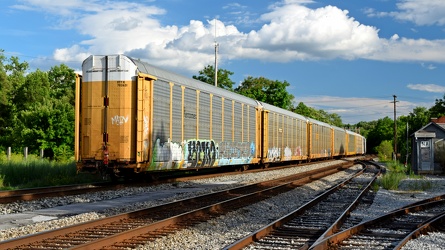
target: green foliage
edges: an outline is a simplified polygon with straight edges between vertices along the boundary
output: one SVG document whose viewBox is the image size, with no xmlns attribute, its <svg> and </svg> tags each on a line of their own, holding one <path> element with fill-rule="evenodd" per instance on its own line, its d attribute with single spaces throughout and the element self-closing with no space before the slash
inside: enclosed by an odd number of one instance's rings
<svg viewBox="0 0 445 250">
<path fill-rule="evenodd" d="M 388 190 L 396 190 L 401 189 L 411 191 L 417 191 L 421 190 L 423 191 L 432 188 L 432 182 L 425 180 L 423 176 L 414 175 L 412 171 L 408 168 L 407 168 L 402 164 L 392 161 L 387 163 L 387 167 L 388 169 L 387 173 L 382 176 L 379 180 L 379 184 L 384 188 Z M 402 188 L 401 186 L 402 180 L 403 182 Z"/>
<path fill-rule="evenodd" d="M 344 125 L 341 118 L 338 114 L 332 113 L 334 114 L 330 114 L 323 110 L 317 110 L 311 107 L 306 106 L 304 103 L 300 102 L 297 106 L 297 107 L 292 108 L 291 111 L 304 116 L 307 117 L 333 125 L 339 127 L 343 127 Z"/>
<path fill-rule="evenodd" d="M 435 101 L 435 105 L 429 109 L 429 111 L 432 119 L 433 118 L 438 118 L 444 116 L 445 116 L 445 93 L 443 99 L 436 99 Z"/>
<path fill-rule="evenodd" d="M 294 96 L 287 92 L 286 88 L 291 85 L 286 81 L 282 82 L 277 80 L 273 81 L 263 77 L 250 77 L 245 78 L 241 85 L 235 89 L 235 92 L 253 99 L 273 105 L 287 110 L 291 109 Z"/>
<path fill-rule="evenodd" d="M 218 87 L 228 90 L 232 91 L 233 89 L 234 82 L 230 79 L 230 76 L 233 75 L 233 72 L 223 69 L 218 69 L 217 79 L 217 83 Z M 215 85 L 215 70 L 213 66 L 209 65 L 199 72 L 199 75 L 197 76 L 194 75 L 193 78 L 207 83 L 213 85 Z"/>
<path fill-rule="evenodd" d="M 373 182 L 371 186 L 371 188 L 374 192 L 378 192 L 380 187 L 378 182 Z"/>
<path fill-rule="evenodd" d="M 374 152 L 368 152 L 371 153 L 376 153 L 375 148 L 380 145 L 380 143 L 386 140 L 390 140 L 392 141 L 394 137 L 394 121 L 391 119 L 387 117 L 384 118 L 378 120 L 373 129 L 369 131 L 367 139 L 367 148 L 371 150 L 370 151 L 374 150 Z"/>
<path fill-rule="evenodd" d="M 380 145 L 376 147 L 376 151 L 378 154 L 379 159 L 382 161 L 387 161 L 391 159 L 392 157 L 393 151 L 393 147 L 391 142 L 387 140 L 383 140 Z"/>
<path fill-rule="evenodd" d="M 73 70 L 64 65 L 52 67 L 48 72 L 38 70 L 27 73 L 28 66 L 26 62 L 21 63 L 17 57 L 12 57 L 8 60 L 0 53 L 0 102 L 0 146 L 4 148 L 11 147 L 14 152 L 20 152 L 27 146 L 30 154 L 39 154 L 41 149 L 45 150 L 45 155 L 54 159 L 68 160 L 72 157 L 74 143 L 74 118 L 75 74 Z"/>
<path fill-rule="evenodd" d="M 40 159 L 33 155 L 31 155 L 25 160 L 22 155 L 14 154 L 12 155 L 10 160 L 6 159 L 6 155 L 2 154 L 0 157 L 0 189 L 7 189 L 26 188 L 50 186 L 65 185 L 71 184 L 86 183 L 100 181 L 100 177 L 91 175 L 77 175 L 75 163 L 72 161 L 63 163 L 54 161 L 50 161 L 46 159 Z"/>
<path fill-rule="evenodd" d="M 399 173 L 389 172 L 391 173 L 386 173 L 384 176 L 379 179 L 379 184 L 384 188 L 388 190 L 397 190 L 401 181 L 405 178 L 406 178 L 406 175 L 403 173 Z"/>
</svg>

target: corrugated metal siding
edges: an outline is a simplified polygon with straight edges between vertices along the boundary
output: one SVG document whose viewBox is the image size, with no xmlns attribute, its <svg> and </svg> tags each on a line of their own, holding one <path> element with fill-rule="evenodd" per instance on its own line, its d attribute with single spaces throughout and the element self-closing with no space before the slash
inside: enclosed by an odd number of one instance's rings
<svg viewBox="0 0 445 250">
<path fill-rule="evenodd" d="M 173 86 L 172 111 L 172 126 L 172 141 L 175 142 L 183 142 L 182 133 L 183 126 L 182 121 L 183 114 L 182 99 L 182 90 L 180 85 L 175 85 Z"/>
<path fill-rule="evenodd" d="M 232 126 L 233 126 L 232 122 L 232 118 L 233 114 L 232 109 L 233 105 L 232 104 L 232 100 L 229 100 L 225 99 L 224 102 L 224 136 L 223 141 L 230 142 L 233 140 L 232 135 Z"/>
<path fill-rule="evenodd" d="M 348 153 L 350 154 L 354 154 L 356 151 L 355 145 L 356 147 L 355 140 L 355 136 L 352 134 L 348 134 L 349 138 L 348 147 Z"/>
<path fill-rule="evenodd" d="M 210 97 L 209 93 L 201 92 L 199 96 L 199 139 L 210 139 Z"/>
<path fill-rule="evenodd" d="M 249 125 L 250 120 L 249 113 L 249 106 L 247 105 L 243 105 L 242 113 L 243 117 L 242 123 L 243 127 L 243 136 L 242 141 L 244 142 L 248 142 L 249 140 Z"/>
<path fill-rule="evenodd" d="M 212 101 L 212 107 L 213 111 L 212 118 L 212 129 L 213 127 L 212 138 L 217 142 L 221 142 L 222 140 L 222 98 L 218 96 L 213 96 Z"/>
<path fill-rule="evenodd" d="M 277 115 L 277 145 L 279 149 L 280 147 L 280 158 L 284 152 L 283 151 L 284 144 L 283 139 L 284 139 L 283 136 L 285 128 L 284 127 L 284 115 Z"/>
<path fill-rule="evenodd" d="M 307 146 L 308 140 L 307 135 L 308 125 L 306 121 L 304 120 L 299 120 L 299 124 L 298 131 L 299 142 L 298 146 L 300 150 L 302 156 L 307 156 L 308 154 L 308 150 Z"/>
<path fill-rule="evenodd" d="M 159 79 L 170 82 L 180 83 L 188 88 L 198 89 L 204 92 L 211 93 L 218 93 L 219 96 L 232 100 L 235 99 L 241 102 L 254 106 L 256 105 L 256 102 L 252 99 L 218 87 L 216 87 L 210 84 L 204 83 L 195 79 L 189 78 L 170 71 L 164 70 L 148 63 L 129 57 L 137 66 L 139 71 L 143 73 L 155 76 Z"/>
<path fill-rule="evenodd" d="M 238 102 L 234 102 L 234 141 L 243 141 L 243 138 L 242 134 L 243 130 L 242 118 L 243 114 L 242 109 L 242 104 Z"/>
<path fill-rule="evenodd" d="M 157 118 L 153 122 L 153 140 L 154 144 L 157 139 L 163 142 L 167 141 L 170 136 L 169 134 L 170 122 L 170 86 L 168 82 L 160 81 L 155 81 L 154 83 L 153 106 L 154 104 L 153 111 L 153 117 Z"/>
<path fill-rule="evenodd" d="M 276 147 L 276 141 L 274 140 L 276 137 L 276 119 L 276 114 L 274 113 L 269 113 L 269 140 L 268 138 L 269 144 L 269 150 L 275 147 Z"/>
<path fill-rule="evenodd" d="M 256 111 L 255 107 L 248 106 L 248 124 L 249 122 L 248 128 L 249 132 L 248 130 L 249 135 L 247 141 L 254 142 L 255 142 L 256 136 Z"/>
<path fill-rule="evenodd" d="M 335 129 L 334 132 L 334 154 L 335 156 L 340 155 L 344 155 L 345 153 L 346 141 L 346 132 L 343 130 Z"/>
<path fill-rule="evenodd" d="M 196 90 L 188 88 L 187 87 L 184 91 L 184 140 L 197 139 L 196 131 L 197 129 L 196 119 L 197 119 L 196 109 L 197 101 L 197 95 Z"/>
<path fill-rule="evenodd" d="M 360 154 L 363 153 L 363 138 L 361 136 L 357 135 L 356 138 L 356 153 Z"/>
</svg>

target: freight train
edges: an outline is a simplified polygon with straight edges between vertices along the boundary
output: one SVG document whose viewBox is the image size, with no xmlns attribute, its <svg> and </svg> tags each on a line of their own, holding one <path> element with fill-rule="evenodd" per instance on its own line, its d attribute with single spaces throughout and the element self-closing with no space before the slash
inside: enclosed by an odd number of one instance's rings
<svg viewBox="0 0 445 250">
<path fill-rule="evenodd" d="M 164 70 L 137 59 L 122 55 L 92 55 L 82 63 L 82 75 L 78 75 L 76 80 L 75 131 L 75 155 L 78 172 L 97 171 L 114 176 L 127 176 L 139 173 L 152 173 L 175 170 L 182 170 L 223 167 L 228 166 L 246 169 L 253 165 L 265 167 L 272 163 L 297 162 L 365 154 L 366 148 L 366 139 L 359 134 L 312 119 L 178 74 Z"/>
</svg>

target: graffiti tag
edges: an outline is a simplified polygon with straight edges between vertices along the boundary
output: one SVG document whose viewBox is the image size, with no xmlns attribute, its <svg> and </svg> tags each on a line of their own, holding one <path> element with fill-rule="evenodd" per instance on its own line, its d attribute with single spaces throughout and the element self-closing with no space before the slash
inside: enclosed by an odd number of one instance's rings
<svg viewBox="0 0 445 250">
<path fill-rule="evenodd" d="M 111 118 L 112 122 L 112 125 L 117 125 L 119 126 L 124 124 L 128 122 L 128 116 L 124 117 L 126 116 L 119 116 L 117 115 Z"/>
</svg>

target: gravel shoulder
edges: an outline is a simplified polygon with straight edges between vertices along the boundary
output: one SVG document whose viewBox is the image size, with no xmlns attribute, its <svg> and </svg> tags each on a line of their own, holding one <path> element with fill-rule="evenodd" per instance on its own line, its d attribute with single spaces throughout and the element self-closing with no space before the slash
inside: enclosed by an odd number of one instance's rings
<svg viewBox="0 0 445 250">
<path fill-rule="evenodd" d="M 220 217 L 157 240 L 138 249 L 219 249 L 256 230 L 300 206 L 313 197 L 335 183 L 339 182 L 355 170 L 350 170 L 319 180 L 284 194 L 238 210 Z M 178 183 L 174 185 L 168 184 L 149 188 L 125 189 L 120 191 L 104 192 L 79 196 L 45 199 L 41 201 L 26 202 L 4 205 L 0 204 L 0 214 L 18 214 L 41 209 L 76 203 L 98 202 L 124 196 L 176 189 L 206 187 L 200 189 L 199 194 L 203 194 L 260 181 L 305 171 L 326 166 L 323 162 L 316 165 L 295 167 L 291 169 L 271 171 L 265 173 L 247 174 Z M 408 179 L 403 181 L 398 191 L 389 191 L 381 188 L 376 192 L 373 203 L 367 206 L 359 207 L 350 215 L 360 221 L 369 220 L 384 213 L 420 200 L 444 194 L 445 190 L 445 176 L 425 176 L 425 179 Z M 0 231 L 0 241 L 91 220 L 124 212 L 158 205 L 190 197 L 198 194 L 191 192 L 176 192 L 175 195 L 138 203 L 126 204 L 106 210 L 53 218 L 48 221 L 38 221 L 28 225 Z M 409 242 L 405 249 L 433 249 L 438 243 L 443 249 L 445 236 L 441 233 L 434 233 Z M 410 191 L 411 188 L 425 181 L 431 183 L 431 189 L 423 191 Z M 361 168 L 357 164 L 354 169 Z M 412 248 L 409 244 L 415 244 Z"/>
</svg>

